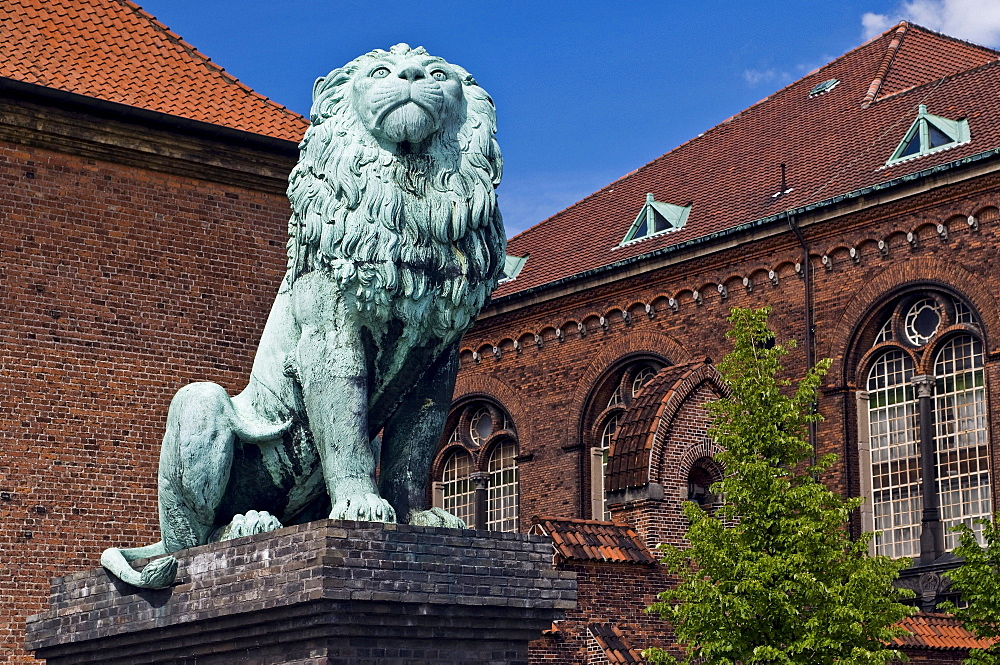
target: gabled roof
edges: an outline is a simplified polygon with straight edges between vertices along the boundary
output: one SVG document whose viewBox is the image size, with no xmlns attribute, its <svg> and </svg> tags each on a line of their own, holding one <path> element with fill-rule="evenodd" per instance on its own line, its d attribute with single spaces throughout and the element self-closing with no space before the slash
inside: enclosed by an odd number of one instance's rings
<svg viewBox="0 0 1000 665">
<path fill-rule="evenodd" d="M 617 563 L 635 563 L 652 564 L 657 562 L 632 528 L 626 525 L 609 522 L 569 518 L 535 517 L 531 533 L 551 537 L 556 553 L 556 564 L 563 560 L 576 561 L 591 561 Z"/>
<path fill-rule="evenodd" d="M 0 61 L 0 76 L 149 110 L 287 140 L 300 141 L 308 120 L 251 90 L 130 0 L 0 0 L 0 42 L 3 46 Z"/>
<path fill-rule="evenodd" d="M 922 612 L 906 618 L 897 624 L 908 631 L 907 635 L 895 638 L 892 645 L 900 647 L 913 647 L 943 650 L 987 649 L 994 641 L 975 637 L 971 632 L 964 628 L 959 620 L 949 614 L 928 613 Z"/>
<path fill-rule="evenodd" d="M 706 240 L 715 234 L 774 218 L 781 213 L 830 200 L 1000 147 L 1000 53 L 908 24 L 902 23 L 724 122 L 511 239 L 507 252 L 517 256 L 530 255 L 517 280 L 501 285 L 493 295 L 497 300 L 537 287 L 598 270 L 648 254 Z M 913 122 L 920 104 L 926 104 L 929 113 L 955 120 L 968 117 L 972 140 L 961 146 L 887 167 L 886 163 Z M 682 229 L 618 247 L 650 191 L 658 201 L 693 202 L 686 225 Z M 817 84 L 835 78 L 840 83 L 822 94 L 808 95 Z M 782 187 L 781 164 L 787 166 L 787 187 Z"/>
</svg>

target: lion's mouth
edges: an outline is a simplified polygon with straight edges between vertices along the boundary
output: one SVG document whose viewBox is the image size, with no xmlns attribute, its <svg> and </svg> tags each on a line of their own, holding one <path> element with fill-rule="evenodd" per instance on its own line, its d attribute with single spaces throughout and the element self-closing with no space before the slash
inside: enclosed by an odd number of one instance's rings
<svg viewBox="0 0 1000 665">
<path fill-rule="evenodd" d="M 418 143 L 438 129 L 438 119 L 443 98 L 439 89 L 412 89 L 408 87 L 385 92 L 374 105 L 377 110 L 374 124 L 386 138 L 397 144 L 401 142 Z"/>
</svg>

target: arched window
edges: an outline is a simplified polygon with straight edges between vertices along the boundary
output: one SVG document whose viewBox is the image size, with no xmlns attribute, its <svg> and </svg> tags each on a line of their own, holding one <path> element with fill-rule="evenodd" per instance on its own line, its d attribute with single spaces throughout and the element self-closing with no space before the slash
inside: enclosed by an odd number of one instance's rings
<svg viewBox="0 0 1000 665">
<path fill-rule="evenodd" d="M 442 508 L 469 524 L 474 523 L 475 494 L 471 479 L 472 459 L 470 454 L 462 450 L 455 450 L 448 458 L 443 467 L 441 483 L 442 501 Z"/>
<path fill-rule="evenodd" d="M 518 477 L 516 461 L 517 449 L 513 441 L 506 440 L 496 446 L 489 458 L 488 466 L 489 480 L 487 499 L 487 529 L 497 531 L 516 531 L 518 527 Z"/>
<path fill-rule="evenodd" d="M 944 343 L 936 355 L 934 368 L 935 384 L 935 437 L 937 460 L 937 482 L 940 501 L 941 518 L 945 529 L 946 549 L 951 550 L 958 544 L 958 535 L 950 532 L 951 527 L 961 523 L 968 524 L 981 533 L 982 525 L 972 525 L 973 518 L 991 516 L 990 482 L 988 460 L 985 383 L 982 341 L 970 335 L 958 335 Z"/>
<path fill-rule="evenodd" d="M 659 370 L 667 364 L 663 359 L 652 357 L 639 357 L 629 359 L 613 368 L 597 382 L 588 401 L 583 424 L 585 445 L 590 450 L 591 468 L 590 478 L 591 498 L 591 518 L 596 519 L 611 520 L 611 515 L 605 500 L 604 475 L 611 447 L 622 414 Z"/>
<path fill-rule="evenodd" d="M 515 531 L 519 528 L 517 466 L 518 443 L 515 428 L 506 410 L 490 400 L 476 399 L 459 403 L 452 410 L 447 421 L 438 458 L 433 500 L 435 506 L 442 508 L 462 519 L 469 527 L 505 531 Z"/>
<path fill-rule="evenodd" d="M 920 485 L 920 462 L 917 440 L 918 435 L 917 404 L 911 380 L 914 374 L 912 359 L 901 350 L 893 349 L 883 353 L 873 364 L 867 380 L 869 404 L 869 443 L 871 451 L 872 507 L 874 512 L 875 546 L 878 553 L 895 557 L 919 555 L 919 542 L 921 518 Z"/>
<path fill-rule="evenodd" d="M 868 436 L 862 449 L 862 466 L 866 471 L 872 511 L 866 527 L 875 530 L 874 552 L 894 557 L 919 557 L 930 561 L 957 545 L 957 535 L 950 533 L 951 526 L 991 515 L 984 357 L 980 330 L 973 309 L 956 297 L 937 291 L 925 291 L 896 297 L 871 321 L 870 348 L 861 361 L 867 368 L 862 416 Z M 933 490 L 928 509 L 938 516 L 944 543 L 934 544 L 935 551 L 920 551 L 925 492 Z M 931 466 L 929 478 L 924 476 L 924 465 Z M 924 539 L 923 548 L 931 547 L 932 539 Z"/>
</svg>

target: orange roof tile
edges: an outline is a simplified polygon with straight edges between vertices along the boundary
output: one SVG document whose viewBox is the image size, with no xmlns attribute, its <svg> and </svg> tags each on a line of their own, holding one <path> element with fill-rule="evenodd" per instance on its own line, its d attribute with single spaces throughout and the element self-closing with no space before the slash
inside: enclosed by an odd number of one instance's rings
<svg viewBox="0 0 1000 665">
<path fill-rule="evenodd" d="M 562 560 L 579 561 L 598 561 L 618 563 L 631 563 L 654 564 L 656 560 L 631 527 L 621 524 L 591 520 L 565 518 L 535 517 L 531 532 L 538 535 L 545 535 L 551 538 L 556 551 L 557 563 Z"/>
<path fill-rule="evenodd" d="M 251 90 L 130 0 L 0 0 L 0 40 L 4 45 L 0 76 L 149 110 L 292 141 L 300 140 L 308 124 L 308 120 Z"/>
<path fill-rule="evenodd" d="M 987 649 L 994 641 L 975 637 L 972 633 L 963 627 L 960 621 L 951 615 L 921 612 L 906 618 L 898 624 L 907 630 L 909 634 L 896 638 L 893 643 L 895 646 L 924 648 L 946 650 Z"/>
<path fill-rule="evenodd" d="M 1000 148 L 1000 53 L 903 23 L 573 205 L 509 240 L 509 254 L 530 257 L 516 279 L 500 285 L 493 296 L 496 301 L 539 287 L 713 238 L 716 234 L 778 218 L 782 213 L 833 200 L 871 187 L 882 186 L 927 169 Z M 885 164 L 916 117 L 919 104 L 926 104 L 930 113 L 953 119 L 968 117 L 971 142 L 885 168 Z M 649 193 L 658 201 L 681 205 L 693 204 L 684 228 L 619 247 Z M 826 93 L 809 97 L 816 84 L 835 77 L 840 83 Z M 782 164 L 787 165 L 787 193 L 778 197 Z"/>
</svg>

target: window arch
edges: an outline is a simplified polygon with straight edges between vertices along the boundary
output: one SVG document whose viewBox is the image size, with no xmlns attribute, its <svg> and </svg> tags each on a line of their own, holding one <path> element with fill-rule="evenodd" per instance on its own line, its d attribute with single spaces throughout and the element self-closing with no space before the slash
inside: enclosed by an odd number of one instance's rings
<svg viewBox="0 0 1000 665">
<path fill-rule="evenodd" d="M 860 337 L 870 348 L 863 354 L 859 408 L 862 435 L 861 458 L 864 491 L 870 500 L 870 513 L 863 513 L 866 529 L 874 530 L 873 553 L 897 557 L 918 557 L 926 563 L 957 546 L 957 535 L 950 533 L 951 526 L 991 515 L 985 378 L 982 334 L 974 311 L 963 300 L 942 291 L 924 290 L 897 296 L 877 313 Z M 930 532 L 921 537 L 926 500 Z"/>
<path fill-rule="evenodd" d="M 598 380 L 588 399 L 584 414 L 583 429 L 584 446 L 590 450 L 590 514 L 593 519 L 611 520 L 611 515 L 605 499 L 604 476 L 611 447 L 622 415 L 657 372 L 669 363 L 660 357 L 647 355 L 628 358 L 619 363 Z"/>
<path fill-rule="evenodd" d="M 518 443 L 516 429 L 507 411 L 491 399 L 478 398 L 460 402 L 454 406 L 447 420 L 437 460 L 432 471 L 434 482 L 433 505 L 444 509 L 462 519 L 469 527 L 503 531 L 517 531 L 519 527 L 518 505 L 519 491 L 517 463 Z"/>
<path fill-rule="evenodd" d="M 513 440 L 507 439 L 496 445 L 489 457 L 488 464 L 489 482 L 487 494 L 487 514 L 486 525 L 488 530 L 499 531 L 516 531 L 518 526 L 518 473 L 516 461 L 517 447 Z"/>
<path fill-rule="evenodd" d="M 463 520 L 467 524 L 474 523 L 475 493 L 471 479 L 472 469 L 472 456 L 467 452 L 460 449 L 452 452 L 448 457 L 443 467 L 441 483 L 442 503 L 440 507 Z"/>
</svg>

